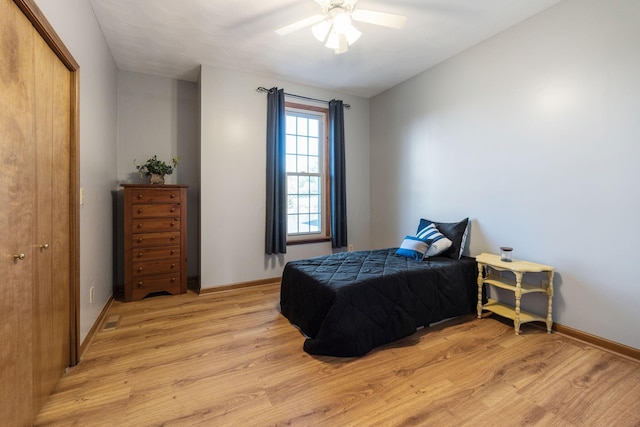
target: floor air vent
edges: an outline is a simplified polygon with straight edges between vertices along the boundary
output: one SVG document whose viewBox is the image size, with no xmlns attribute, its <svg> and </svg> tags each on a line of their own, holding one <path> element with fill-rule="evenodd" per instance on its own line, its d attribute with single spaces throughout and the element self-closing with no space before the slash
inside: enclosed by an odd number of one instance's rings
<svg viewBox="0 0 640 427">
<path fill-rule="evenodd" d="M 107 319 L 104 324 L 102 329 L 103 331 L 107 331 L 116 329 L 119 321 L 120 316 L 118 315 L 112 315 L 107 318 Z"/>
</svg>

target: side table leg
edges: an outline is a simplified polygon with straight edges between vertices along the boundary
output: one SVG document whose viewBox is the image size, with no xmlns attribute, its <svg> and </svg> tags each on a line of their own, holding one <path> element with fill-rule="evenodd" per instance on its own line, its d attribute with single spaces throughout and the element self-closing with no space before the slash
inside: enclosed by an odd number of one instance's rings
<svg viewBox="0 0 640 427">
<path fill-rule="evenodd" d="M 520 330 L 520 325 L 521 323 L 520 318 L 521 292 L 521 286 L 523 275 L 523 273 L 515 272 L 516 279 L 515 302 L 515 317 L 514 322 L 515 334 L 519 336 Z"/>
<path fill-rule="evenodd" d="M 477 318 L 480 319 L 481 317 L 483 304 L 482 303 L 482 299 L 483 277 L 483 264 L 479 263 L 477 263 L 478 273 L 477 284 L 478 288 L 477 311 Z"/>
<path fill-rule="evenodd" d="M 548 309 L 546 321 L 547 331 L 550 334 L 552 331 L 552 309 L 553 287 L 553 280 L 554 274 L 553 270 L 548 272 L 548 285 L 547 289 L 548 301 Z"/>
</svg>

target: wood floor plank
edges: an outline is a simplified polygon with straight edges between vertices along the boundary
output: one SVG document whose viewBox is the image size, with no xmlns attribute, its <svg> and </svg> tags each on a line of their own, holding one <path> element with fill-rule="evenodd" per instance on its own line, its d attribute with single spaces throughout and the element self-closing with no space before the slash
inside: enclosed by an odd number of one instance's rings
<svg viewBox="0 0 640 427">
<path fill-rule="evenodd" d="M 115 330 L 99 330 L 80 364 L 65 375 L 36 420 L 36 425 L 202 426 L 299 426 L 322 425 L 359 426 L 381 425 L 388 426 L 432 425 L 443 426 L 517 425 L 592 426 L 604 425 L 640 426 L 640 363 L 556 334 L 550 334 L 529 325 L 523 325 L 522 334 L 516 337 L 510 324 L 492 316 L 477 320 L 474 315 L 464 316 L 419 331 L 409 337 L 381 347 L 360 358 L 339 358 L 309 355 L 301 349 L 305 337 L 278 312 L 279 285 L 275 284 L 197 296 L 192 293 L 174 296 L 159 296 L 129 303 L 114 302 L 108 314 L 120 316 Z"/>
</svg>

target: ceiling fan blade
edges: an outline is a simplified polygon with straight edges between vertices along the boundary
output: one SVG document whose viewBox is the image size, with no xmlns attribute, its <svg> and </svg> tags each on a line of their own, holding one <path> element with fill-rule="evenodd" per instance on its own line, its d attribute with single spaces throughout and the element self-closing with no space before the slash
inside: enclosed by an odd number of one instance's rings
<svg viewBox="0 0 640 427">
<path fill-rule="evenodd" d="M 378 25 L 396 29 L 402 28 L 407 19 L 407 16 L 395 14 L 363 9 L 355 9 L 352 13 L 352 19 L 356 21 Z"/>
<path fill-rule="evenodd" d="M 283 36 L 289 34 L 298 30 L 315 24 L 320 22 L 324 19 L 324 15 L 318 14 L 312 16 L 296 22 L 283 27 L 276 30 L 276 34 Z"/>
</svg>

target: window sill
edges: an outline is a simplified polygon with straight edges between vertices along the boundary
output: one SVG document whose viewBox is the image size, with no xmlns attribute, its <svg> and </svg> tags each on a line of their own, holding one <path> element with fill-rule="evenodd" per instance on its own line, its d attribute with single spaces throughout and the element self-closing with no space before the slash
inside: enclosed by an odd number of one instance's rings
<svg viewBox="0 0 640 427">
<path fill-rule="evenodd" d="M 308 244 L 313 243 L 329 242 L 331 241 L 331 237 L 319 237 L 315 238 L 301 239 L 287 241 L 287 246 L 292 245 Z"/>
</svg>

